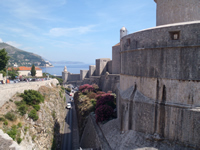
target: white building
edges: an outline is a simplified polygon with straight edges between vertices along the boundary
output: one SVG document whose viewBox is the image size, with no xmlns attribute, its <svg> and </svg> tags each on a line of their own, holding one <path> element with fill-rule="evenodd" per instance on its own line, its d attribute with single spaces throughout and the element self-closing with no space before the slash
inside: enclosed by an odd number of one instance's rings
<svg viewBox="0 0 200 150">
<path fill-rule="evenodd" d="M 19 69 L 18 73 L 19 71 L 19 76 L 31 76 L 31 67 L 28 67 L 23 66 L 19 67 L 14 67 L 14 69 L 18 69 L 17 68 Z M 38 68 L 40 67 L 35 67 L 36 73 L 36 75 L 34 76 L 38 77 L 42 77 L 43 76 L 42 69 Z M 8 70 L 11 70 L 11 68 L 8 68 Z"/>
</svg>

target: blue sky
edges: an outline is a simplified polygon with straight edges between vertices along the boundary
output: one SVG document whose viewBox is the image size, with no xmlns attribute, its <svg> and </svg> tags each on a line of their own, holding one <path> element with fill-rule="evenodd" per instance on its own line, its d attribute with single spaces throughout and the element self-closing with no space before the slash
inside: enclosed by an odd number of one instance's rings
<svg viewBox="0 0 200 150">
<path fill-rule="evenodd" d="M 69 61 L 80 61 L 85 63 L 94 64 L 96 59 L 101 58 L 112 58 L 112 46 L 118 43 L 120 35 L 119 32 L 124 25 L 127 28 L 129 33 L 132 33 L 144 29 L 156 26 L 156 3 L 152 0 L 123 0 L 125 1 L 117 0 L 1 0 L 0 19 L 1 17 L 0 30 L 0 43 L 2 41 L 21 49 L 38 54 L 49 60 L 56 61 L 62 60 Z"/>
</svg>

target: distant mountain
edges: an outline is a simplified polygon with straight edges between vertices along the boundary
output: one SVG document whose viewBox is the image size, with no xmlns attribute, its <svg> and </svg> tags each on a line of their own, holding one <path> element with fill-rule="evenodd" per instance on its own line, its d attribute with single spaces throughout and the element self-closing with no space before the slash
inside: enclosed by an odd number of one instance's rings
<svg viewBox="0 0 200 150">
<path fill-rule="evenodd" d="M 9 64 L 9 66 L 14 66 L 14 64 L 17 64 L 19 66 L 32 66 L 33 63 L 36 66 L 53 66 L 47 61 L 46 61 L 40 56 L 36 54 L 24 51 L 14 47 L 6 43 L 0 43 L 0 50 L 4 48 L 5 48 L 5 49 L 10 57 Z"/>
</svg>

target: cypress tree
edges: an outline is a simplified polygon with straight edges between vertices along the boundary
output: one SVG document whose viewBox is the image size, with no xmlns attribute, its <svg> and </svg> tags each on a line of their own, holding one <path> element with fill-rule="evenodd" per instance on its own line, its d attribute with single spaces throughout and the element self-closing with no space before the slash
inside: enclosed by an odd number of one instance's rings
<svg viewBox="0 0 200 150">
<path fill-rule="evenodd" d="M 33 64 L 31 68 L 31 76 L 35 76 L 36 74 L 36 72 L 34 64 Z"/>
</svg>

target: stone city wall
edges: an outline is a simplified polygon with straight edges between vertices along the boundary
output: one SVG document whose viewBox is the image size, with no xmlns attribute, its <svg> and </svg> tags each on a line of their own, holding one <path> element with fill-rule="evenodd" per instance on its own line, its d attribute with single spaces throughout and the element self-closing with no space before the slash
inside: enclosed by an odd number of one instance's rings
<svg viewBox="0 0 200 150">
<path fill-rule="evenodd" d="M 199 122 L 200 110 L 198 107 L 190 107 L 190 106 L 173 103 L 166 103 L 165 99 L 167 94 L 168 93 L 163 92 L 163 98 L 161 102 L 151 99 L 144 95 L 137 89 L 137 85 L 133 86 L 135 87 L 131 87 L 125 91 L 119 89 L 120 93 L 119 96 L 121 100 L 117 102 L 119 106 L 118 114 L 120 119 L 121 127 L 121 131 L 133 130 L 147 134 L 154 135 L 155 140 L 162 140 L 166 139 L 170 141 L 175 141 L 181 145 L 188 146 L 194 148 L 200 148 L 200 138 L 199 134 L 200 124 Z"/>
<path fill-rule="evenodd" d="M 69 79 L 67 80 L 72 81 L 79 81 L 80 79 L 80 74 L 69 74 Z"/>
<path fill-rule="evenodd" d="M 177 25 L 158 27 L 134 33 L 123 37 L 121 41 L 121 65 L 120 83 L 117 102 L 118 114 L 122 131 L 133 130 L 151 135 L 155 135 L 156 140 L 168 139 L 170 141 L 176 141 L 182 145 L 189 146 L 193 148 L 200 148 L 200 135 L 198 134 L 200 127 L 199 123 L 200 109 L 199 110 L 200 104 L 199 100 L 200 98 L 200 87 L 199 83 L 200 79 L 199 75 L 200 71 L 199 67 L 200 63 L 200 45 L 199 34 L 200 22 L 194 23 L 186 23 Z M 174 40 L 174 34 L 178 34 L 178 39 Z"/>
<path fill-rule="evenodd" d="M 120 74 L 121 68 L 121 64 L 120 49 L 120 44 L 118 44 L 112 47 L 112 74 Z"/>
<path fill-rule="evenodd" d="M 80 70 L 80 80 L 84 80 L 84 79 L 89 77 L 89 70 Z"/>
<path fill-rule="evenodd" d="M 95 118 L 91 113 L 88 117 L 86 125 L 84 129 L 83 134 L 80 141 L 80 147 L 84 149 L 88 148 L 89 150 L 89 148 L 106 150 L 111 150 L 111 148 L 109 144 L 103 134 L 100 128 L 96 123 L 95 120 Z"/>
<path fill-rule="evenodd" d="M 98 76 L 103 75 L 108 71 L 108 64 L 107 66 L 109 60 L 110 62 L 110 59 L 108 58 L 102 58 L 100 59 L 96 59 L 96 74 L 94 75 Z"/>
<path fill-rule="evenodd" d="M 96 66 L 97 65 L 90 65 L 89 68 L 89 77 L 94 76 L 95 76 Z"/>
<path fill-rule="evenodd" d="M 111 75 L 112 73 L 112 60 L 111 60 L 109 61 L 108 62 L 107 66 L 107 70 Z"/>
<path fill-rule="evenodd" d="M 107 74 L 102 76 L 101 75 L 100 81 L 101 83 L 99 85 L 100 89 L 103 89 L 101 90 L 105 92 L 112 91 L 114 93 L 118 92 L 117 91 L 117 85 L 120 81 L 120 75 Z"/>
<path fill-rule="evenodd" d="M 94 126 L 96 125 L 93 122 L 91 117 L 89 116 L 87 120 L 86 126 L 85 126 L 82 137 L 81 136 L 80 144 L 81 148 L 100 148 L 101 146 L 100 140 L 98 136 L 97 132 Z"/>
<path fill-rule="evenodd" d="M 200 20 L 200 5 L 199 0 L 190 0 L 188 3 L 188 0 L 155 0 L 155 1 L 157 4 L 157 23 L 156 21 L 157 26 L 160 25 L 175 23 L 182 22 L 193 21 Z"/>
<path fill-rule="evenodd" d="M 0 107 L 4 105 L 6 101 L 8 101 L 12 96 L 18 92 L 19 93 L 23 93 L 25 89 L 26 90 L 30 89 L 34 90 L 38 90 L 41 86 L 51 86 L 51 84 L 55 85 L 56 86 L 58 82 L 57 79 L 52 79 L 50 80 L 34 82 L 27 82 L 11 84 L 6 84 L 0 85 Z"/>
<path fill-rule="evenodd" d="M 128 35 L 122 38 L 121 43 L 121 65 L 121 74 L 137 76 L 145 77 L 160 78 L 176 79 L 181 80 L 200 80 L 199 76 L 200 72 L 199 66 L 200 64 L 200 38 L 199 34 L 200 22 L 197 23 L 189 24 L 188 23 L 180 25 L 169 27 L 171 26 L 150 29 Z M 176 31 L 180 32 L 179 33 L 179 40 L 171 40 L 171 34 Z"/>
</svg>

